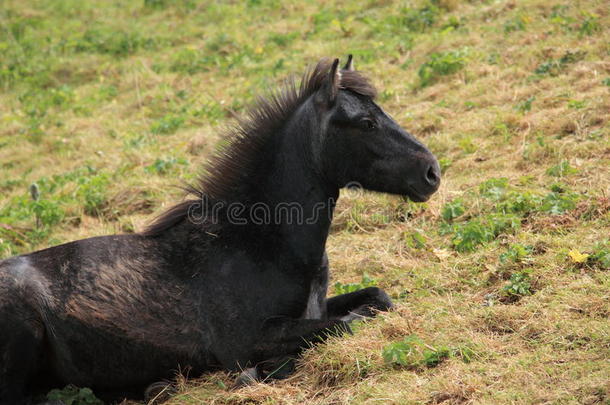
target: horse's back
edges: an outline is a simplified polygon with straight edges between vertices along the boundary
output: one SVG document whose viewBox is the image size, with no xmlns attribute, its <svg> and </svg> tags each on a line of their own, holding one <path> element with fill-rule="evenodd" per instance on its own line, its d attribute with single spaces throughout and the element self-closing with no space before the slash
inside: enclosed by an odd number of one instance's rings
<svg viewBox="0 0 610 405">
<path fill-rule="evenodd" d="M 122 267 L 116 263 L 125 262 L 123 256 L 127 255 L 127 246 L 133 255 L 140 258 L 144 254 L 139 252 L 135 238 L 130 235 L 96 237 L 75 241 L 7 259 L 0 262 L 0 290 L 9 295 L 17 295 L 26 300 L 32 305 L 53 305 L 56 300 L 77 291 L 81 288 L 93 287 L 93 281 L 108 275 L 110 268 L 118 275 Z M 140 270 L 145 270 L 145 264 L 141 263 Z"/>
</svg>

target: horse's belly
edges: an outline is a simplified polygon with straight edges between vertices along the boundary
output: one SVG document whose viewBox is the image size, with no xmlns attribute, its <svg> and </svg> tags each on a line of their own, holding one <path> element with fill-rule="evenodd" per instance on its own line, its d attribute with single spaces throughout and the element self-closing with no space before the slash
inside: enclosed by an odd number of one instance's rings
<svg viewBox="0 0 610 405">
<path fill-rule="evenodd" d="M 201 372 L 210 367 L 212 362 L 211 356 L 206 352 L 201 340 L 193 336 L 184 336 L 177 333 L 171 337 L 161 331 L 154 339 L 151 335 L 154 331 L 154 325 L 150 325 L 151 330 L 140 331 L 136 330 L 125 331 L 116 329 L 102 328 L 85 325 L 74 319 L 65 319 L 54 323 L 53 328 L 49 335 L 51 367 L 54 374 L 64 382 L 84 386 L 102 388 L 113 388 L 144 385 L 165 378 L 172 377 L 177 370 L 189 368 L 196 372 Z"/>
</svg>

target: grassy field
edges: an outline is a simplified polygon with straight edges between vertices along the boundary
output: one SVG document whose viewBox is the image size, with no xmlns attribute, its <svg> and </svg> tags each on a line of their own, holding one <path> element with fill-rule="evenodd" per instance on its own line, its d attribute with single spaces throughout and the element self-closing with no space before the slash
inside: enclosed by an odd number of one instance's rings
<svg viewBox="0 0 610 405">
<path fill-rule="evenodd" d="M 128 2 L 68 0 L 3 0 L 0 6 L 0 259 L 79 238 L 141 230 L 154 215 L 180 199 L 179 182 L 193 179 L 204 161 L 225 143 L 220 131 L 254 99 L 324 56 L 341 57 L 353 52 L 357 69 L 366 72 L 380 89 L 379 103 L 439 157 L 444 173 L 442 188 L 428 203 L 419 205 L 372 192 L 359 197 L 345 192 L 339 203 L 328 247 L 333 277 L 331 293 L 376 284 L 390 292 L 398 309 L 355 327 L 355 334 L 311 349 L 304 354 L 297 373 L 287 380 L 229 391 L 233 376 L 217 373 L 190 379 L 178 378 L 178 391 L 169 404 L 302 404 L 517 403 L 610 404 L 610 9 L 606 0 L 560 0 L 300 1 L 258 0 L 235 2 L 149 0 Z"/>
</svg>

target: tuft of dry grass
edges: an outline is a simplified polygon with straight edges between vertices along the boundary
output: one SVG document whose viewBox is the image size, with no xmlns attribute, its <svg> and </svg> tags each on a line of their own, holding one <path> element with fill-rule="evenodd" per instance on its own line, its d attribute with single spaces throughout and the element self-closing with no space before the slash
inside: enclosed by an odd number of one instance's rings
<svg viewBox="0 0 610 405">
<path fill-rule="evenodd" d="M 0 258 L 79 238 L 140 230 L 155 215 L 180 198 L 179 182 L 193 180 L 204 161 L 223 145 L 222 129 L 258 95 L 322 57 L 354 53 L 357 68 L 367 73 L 380 88 L 379 104 L 432 149 L 443 165 L 443 183 L 438 193 L 426 204 L 416 205 L 391 196 L 342 190 L 328 244 L 333 283 L 359 283 L 365 274 L 392 296 L 397 310 L 357 325 L 353 336 L 334 338 L 303 353 L 296 373 L 284 381 L 268 381 L 237 390 L 231 389 L 234 376 L 219 371 L 201 376 L 178 374 L 169 404 L 403 404 L 538 403 L 601 404 L 610 402 L 610 304 L 610 273 L 600 258 L 610 239 L 610 61 L 610 14 L 605 0 L 590 0 L 568 3 L 555 0 L 441 1 L 295 2 L 252 1 L 244 2 L 151 1 L 116 4 L 66 0 L 6 1 L 0 15 Z M 433 365 L 401 366 L 384 362 L 383 350 L 409 336 L 417 336 L 428 348 L 448 348 L 450 355 Z M 456 234 L 476 222 L 496 215 L 517 215 L 519 228 L 502 231 L 468 251 L 456 250 Z M 464 67 L 451 74 L 440 73 L 425 87 L 418 73 L 436 52 L 458 59 Z M 56 219 L 37 227 L 27 188 L 36 182 Z M 509 188 L 496 200 L 481 191 L 482 183 L 505 177 Z M 544 210 L 545 198 L 568 199 L 568 209 Z M 461 203 L 465 211 L 451 220 L 444 217 L 448 205 Z M 512 212 L 518 199 L 537 201 L 525 211 Z M 518 245 L 526 253 L 513 259 L 506 255 Z M 522 286 L 525 293 L 511 296 L 506 287 Z"/>
</svg>

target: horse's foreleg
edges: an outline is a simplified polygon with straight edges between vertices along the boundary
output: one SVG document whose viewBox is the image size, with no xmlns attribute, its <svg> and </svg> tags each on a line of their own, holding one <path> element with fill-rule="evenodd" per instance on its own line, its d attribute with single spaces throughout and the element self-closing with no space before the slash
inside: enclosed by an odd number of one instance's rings
<svg viewBox="0 0 610 405">
<path fill-rule="evenodd" d="M 258 344 L 256 344 L 252 358 L 257 359 L 255 366 L 244 370 L 236 380 L 236 386 L 245 385 L 268 378 L 285 378 L 294 371 L 294 357 L 303 350 L 313 344 L 322 342 L 330 336 L 338 336 L 345 333 L 351 333 L 348 323 L 339 319 L 324 320 L 310 319 L 277 318 L 266 322 Z"/>
<path fill-rule="evenodd" d="M 214 354 L 219 363 L 226 369 L 235 371 L 243 367 L 271 359 L 300 354 L 303 349 L 310 347 L 314 344 L 322 342 L 330 336 L 338 336 L 345 333 L 352 333 L 348 323 L 339 319 L 326 320 L 316 319 L 299 319 L 284 317 L 278 317 L 266 321 L 256 335 L 251 336 L 245 346 L 233 345 L 218 346 L 222 350 L 217 350 Z"/>
<path fill-rule="evenodd" d="M 314 343 L 319 343 L 324 341 L 330 336 L 338 336 L 344 333 L 351 333 L 349 326 L 345 321 L 338 319 L 309 319 L 277 318 L 266 322 L 263 329 L 263 338 L 257 348 L 257 352 L 265 359 L 285 355 L 298 353 L 301 349 L 309 347 Z"/>
<path fill-rule="evenodd" d="M 347 322 L 363 317 L 374 317 L 377 311 L 387 311 L 393 307 L 392 301 L 386 293 L 381 289 L 377 287 L 369 287 L 364 289 L 349 293 L 333 297 L 327 300 L 327 313 L 329 319 L 340 319 Z"/>
</svg>

